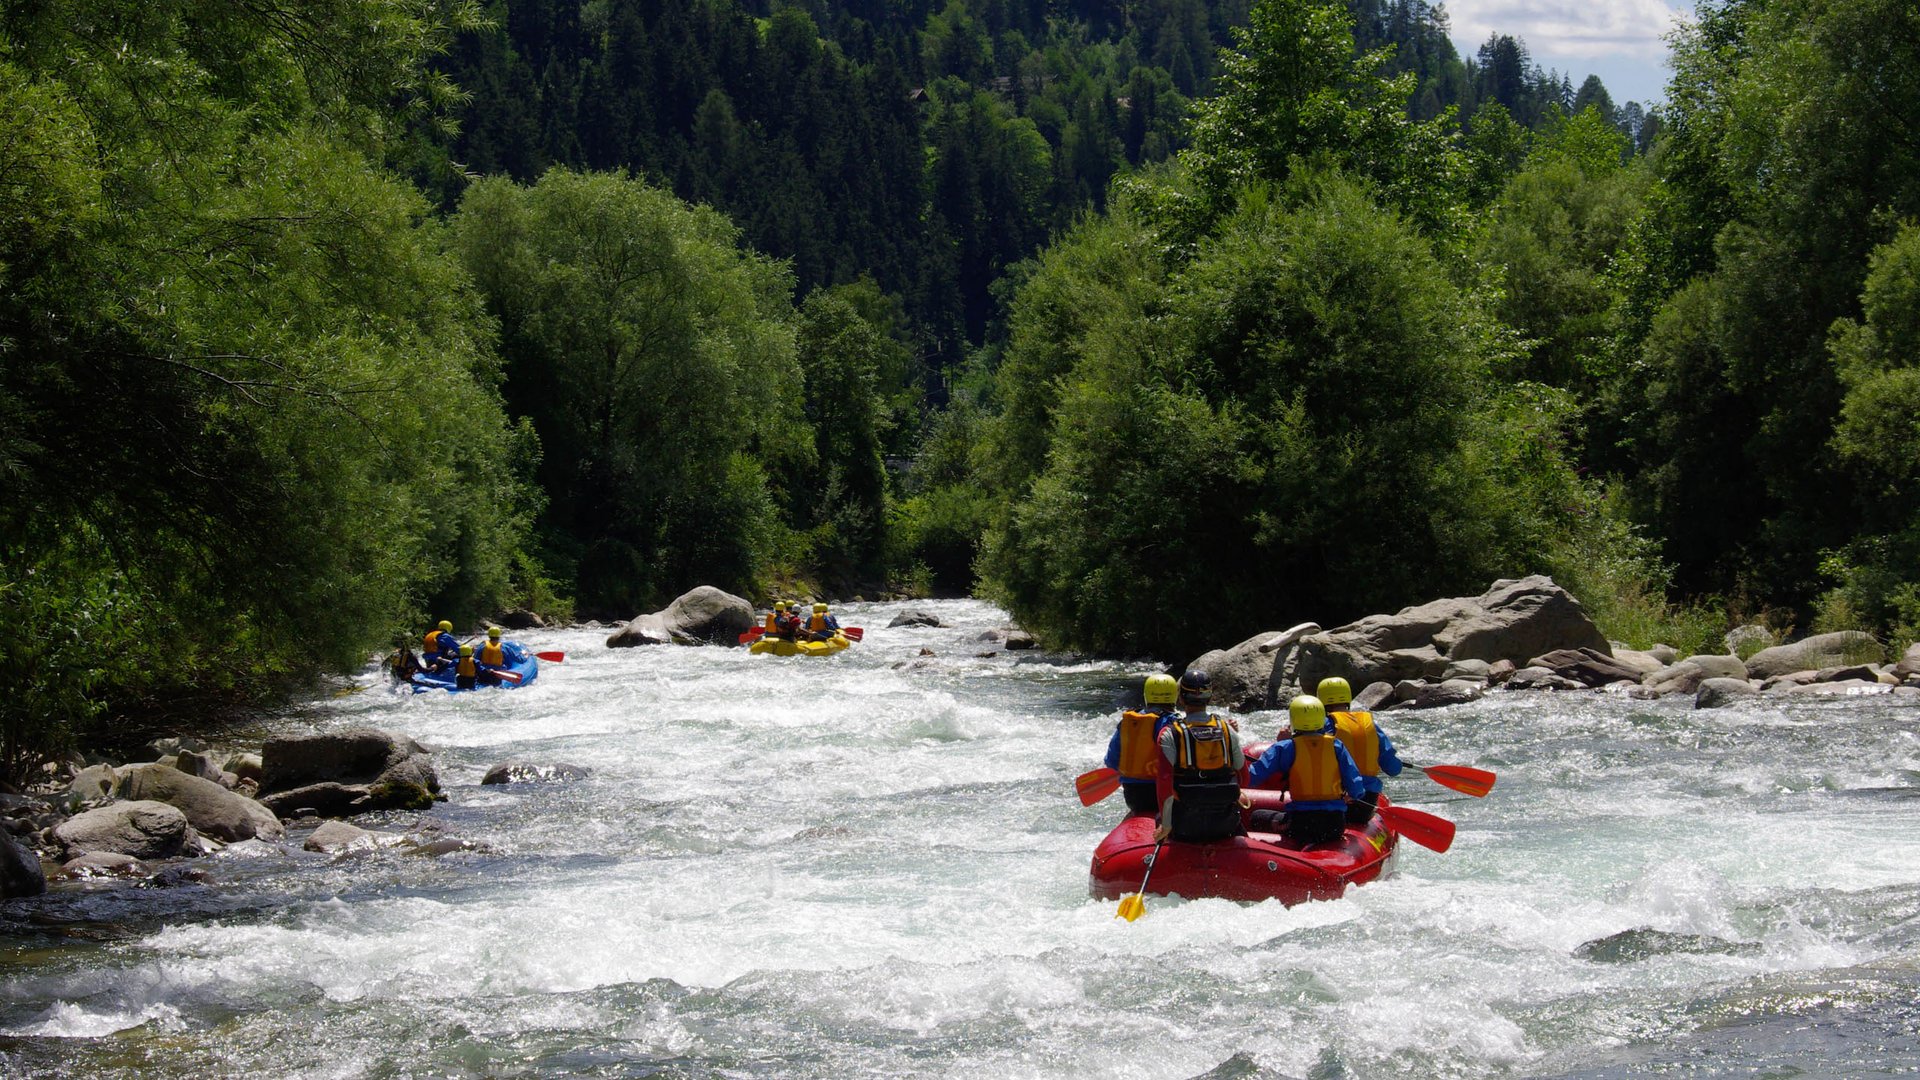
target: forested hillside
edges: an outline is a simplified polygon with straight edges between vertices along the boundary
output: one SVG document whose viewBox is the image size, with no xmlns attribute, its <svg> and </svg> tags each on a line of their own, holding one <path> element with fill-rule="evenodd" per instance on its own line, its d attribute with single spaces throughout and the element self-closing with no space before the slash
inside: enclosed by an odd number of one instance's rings
<svg viewBox="0 0 1920 1080">
<path fill-rule="evenodd" d="M 1668 102 L 1617 105 L 1598 81 L 1540 69 L 1504 34 L 1462 58 L 1422 0 L 781 5 L 702 0 L 326 1 L 290 6 L 35 0 L 0 13 L 0 525 L 7 769 L 137 718 L 271 699 L 433 618 L 478 619 L 511 606 L 624 617 L 704 582 L 744 592 L 983 591 L 1054 646 L 1182 659 L 1201 648 L 1308 617 L 1326 624 L 1539 570 L 1558 575 L 1623 639 L 1704 646 L 1736 618 L 1798 629 L 1860 627 L 1900 642 L 1920 634 L 1920 323 L 1920 12 L 1897 0 L 1715 0 L 1678 39 Z"/>
</svg>

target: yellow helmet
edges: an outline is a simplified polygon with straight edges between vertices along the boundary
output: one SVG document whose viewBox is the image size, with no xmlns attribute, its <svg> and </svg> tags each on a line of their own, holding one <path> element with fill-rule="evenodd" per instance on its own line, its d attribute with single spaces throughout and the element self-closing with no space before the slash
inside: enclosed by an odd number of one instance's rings
<svg viewBox="0 0 1920 1080">
<path fill-rule="evenodd" d="M 1342 677 L 1329 677 L 1321 680 L 1315 694 L 1328 707 L 1351 703 L 1353 699 L 1349 683 Z"/>
<path fill-rule="evenodd" d="M 1146 677 L 1143 688 L 1143 697 L 1146 704 L 1173 704 L 1178 698 L 1178 683 L 1172 676 L 1165 674 L 1155 674 Z"/>
<path fill-rule="evenodd" d="M 453 624 L 447 620 L 443 620 L 438 623 L 438 630 L 451 633 L 453 629 Z"/>
<path fill-rule="evenodd" d="M 1300 734 L 1320 733 L 1324 728 L 1326 719 L 1326 708 L 1319 698 L 1309 695 L 1301 695 L 1292 699 L 1289 704 L 1290 725 L 1293 732 Z"/>
<path fill-rule="evenodd" d="M 473 646 L 469 644 L 464 644 L 460 646 L 459 653 L 462 656 L 469 656 L 473 654 Z"/>
<path fill-rule="evenodd" d="M 817 602 L 813 604 L 812 609 L 816 613 L 825 613 L 828 609 L 828 605 L 823 602 Z"/>
<path fill-rule="evenodd" d="M 500 627 L 495 626 L 489 628 L 487 635 L 489 639 L 497 639 L 501 637 L 502 631 Z"/>
<path fill-rule="evenodd" d="M 774 611 L 784 611 L 788 609 L 789 605 L 787 601 L 783 600 L 775 600 L 772 606 Z"/>
</svg>

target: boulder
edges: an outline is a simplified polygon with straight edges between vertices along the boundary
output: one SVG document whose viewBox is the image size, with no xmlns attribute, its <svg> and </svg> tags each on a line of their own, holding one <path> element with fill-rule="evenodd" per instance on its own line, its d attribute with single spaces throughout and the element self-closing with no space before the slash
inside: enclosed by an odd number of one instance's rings
<svg viewBox="0 0 1920 1080">
<path fill-rule="evenodd" d="M 937 628 L 942 626 L 940 620 L 933 614 L 922 609 L 905 609 L 893 617 L 888 624 L 888 628 L 907 627 L 930 627 Z"/>
<path fill-rule="evenodd" d="M 166 803 L 154 801 L 129 801 L 114 803 L 76 815 L 53 828 L 53 840 L 68 858 L 96 851 L 116 852 L 141 859 L 165 858 L 179 853 L 187 840 L 190 829 L 186 816 L 178 809 Z"/>
<path fill-rule="evenodd" d="M 1643 685 L 1656 693 L 1695 693 L 1702 682 L 1709 678 L 1729 678 L 1744 679 L 1748 677 L 1745 664 L 1736 657 L 1728 655 L 1699 654 L 1679 661 L 1643 678 Z"/>
<path fill-rule="evenodd" d="M 522 783 L 583 780 L 590 775 L 590 770 L 584 767 L 566 763 L 558 763 L 547 765 L 536 765 L 514 761 L 508 761 L 496 765 L 487 771 L 481 782 L 483 786 Z"/>
<path fill-rule="evenodd" d="M 1774 633 L 1766 627 L 1758 624 L 1744 624 L 1729 631 L 1724 635 L 1723 640 L 1728 654 L 1738 656 L 1744 653 L 1749 656 L 1777 644 L 1778 640 Z"/>
<path fill-rule="evenodd" d="M 1757 696 L 1760 692 L 1750 681 L 1742 678 L 1710 677 L 1702 680 L 1698 686 L 1695 698 L 1695 709 L 1704 709 L 1721 707 L 1738 700 Z"/>
<path fill-rule="evenodd" d="M 198 751 L 183 750 L 162 760 L 158 763 L 168 765 L 187 775 L 221 784 L 223 770 L 217 765 L 213 763 L 206 753 Z"/>
<path fill-rule="evenodd" d="M 1662 670 L 1672 662 L 1672 658 L 1663 659 L 1652 651 L 1643 651 L 1614 646 L 1611 651 L 1611 658 L 1619 664 L 1634 670 L 1636 681 Z"/>
<path fill-rule="evenodd" d="M 498 613 L 492 623 L 506 630 L 544 629 L 549 625 L 546 619 L 538 613 L 520 608 L 514 608 Z"/>
<path fill-rule="evenodd" d="M 1882 648 L 1872 635 L 1857 631 L 1842 631 L 1809 637 L 1793 643 L 1765 648 L 1749 657 L 1745 662 L 1746 674 L 1749 678 L 1764 679 L 1797 671 L 1843 666 L 1861 661 L 1870 657 L 1878 658 Z"/>
<path fill-rule="evenodd" d="M 1240 712 L 1253 711 L 1269 707 L 1268 689 L 1276 658 L 1274 654 L 1261 652 L 1259 646 L 1274 637 L 1275 631 L 1264 631 L 1228 648 L 1209 651 L 1194 659 L 1185 670 L 1200 669 L 1208 673 L 1216 707 Z"/>
<path fill-rule="evenodd" d="M 98 764 L 83 769 L 72 779 L 69 790 L 74 798 L 84 803 L 110 798 L 113 790 L 118 781 L 118 774 L 114 766 L 107 764 Z"/>
<path fill-rule="evenodd" d="M 1920 674 L 1920 642 L 1916 642 L 1909 646 L 1902 657 L 1891 669 L 1892 674 L 1903 680 Z"/>
<path fill-rule="evenodd" d="M 15 842 L 8 834 L 0 833 L 0 900 L 39 895 L 46 891 L 45 875 L 38 856 L 30 849 Z"/>
<path fill-rule="evenodd" d="M 1519 665 L 1510 660 L 1503 659 L 1490 663 L 1487 677 L 1490 684 L 1496 685 L 1503 684 L 1519 669 Z"/>
<path fill-rule="evenodd" d="M 1340 675 L 1357 684 L 1381 680 L 1426 679 L 1443 675 L 1449 662 L 1476 659 L 1491 663 L 1504 659 L 1517 663 L 1555 650 L 1589 648 L 1606 655 L 1609 646 L 1577 601 L 1546 576 L 1498 581 L 1482 596 L 1439 600 L 1390 615 L 1376 615 L 1305 639 L 1300 646 L 1299 684 L 1314 685 L 1327 675 Z"/>
<path fill-rule="evenodd" d="M 415 741 L 372 728 L 359 728 L 336 732 L 307 735 L 276 736 L 267 740 L 262 753 L 262 791 L 271 794 L 320 783 L 369 784 L 376 782 L 391 768 L 415 757 L 425 757 L 426 751 Z M 439 790 L 436 777 L 429 789 Z"/>
<path fill-rule="evenodd" d="M 677 598 L 662 611 L 638 616 L 607 639 L 607 645 L 614 648 L 666 643 L 687 644 L 737 644 L 739 635 L 755 625 L 753 605 L 747 600 L 712 586 L 699 586 Z"/>
<path fill-rule="evenodd" d="M 260 801 L 282 819 L 308 815 L 323 817 L 341 817 L 376 810 L 368 785 L 321 782 L 261 796 Z"/>
<path fill-rule="evenodd" d="M 1584 648 L 1556 650 L 1529 660 L 1527 667 L 1545 668 L 1564 678 L 1588 687 L 1597 687 L 1620 681 L 1639 683 L 1643 673 L 1635 667 L 1617 661 L 1611 655 Z"/>
<path fill-rule="evenodd" d="M 1368 685 L 1354 696 L 1353 706 L 1356 711 L 1371 711 L 1393 699 L 1395 690 L 1392 684 L 1384 682 L 1375 682 Z"/>
<path fill-rule="evenodd" d="M 97 851 L 81 855 L 68 860 L 63 864 L 61 871 L 67 878 L 78 879 L 101 877 L 146 877 L 151 870 L 144 862 L 131 856 L 114 852 Z"/>
<path fill-rule="evenodd" d="M 1491 666 L 1487 661 L 1475 659 L 1450 662 L 1442 674 L 1442 679 L 1463 678 L 1485 682 L 1490 680 Z"/>
<path fill-rule="evenodd" d="M 1418 683 L 1413 685 L 1417 688 L 1412 697 L 1403 699 L 1411 702 L 1412 707 L 1423 709 L 1463 704 L 1477 700 L 1484 692 L 1484 684 L 1473 680 L 1461 679 L 1450 679 L 1434 684 Z M 1401 691 L 1396 689 L 1397 697 Z"/>
<path fill-rule="evenodd" d="M 274 813 L 259 802 L 236 793 L 213 781 L 156 763 L 131 767 L 122 771 L 116 793 L 125 800 L 149 800 L 168 804 L 181 811 L 196 832 L 227 842 L 256 838 L 271 839 L 280 837 L 285 831 Z"/>
<path fill-rule="evenodd" d="M 1653 657 L 1663 666 L 1671 665 L 1679 659 L 1678 652 L 1673 646 L 1665 644 L 1656 644 L 1649 649 L 1645 650 L 1646 654 Z"/>
<path fill-rule="evenodd" d="M 155 761 L 176 755 L 183 751 L 194 752 L 201 752 L 206 749 L 205 744 L 194 737 L 164 737 L 151 741 L 145 748 L 145 761 Z"/>
<path fill-rule="evenodd" d="M 332 855 L 371 850 L 378 847 L 378 834 L 341 821 L 331 820 L 322 823 L 307 837 L 302 846 L 305 850 Z"/>
<path fill-rule="evenodd" d="M 1558 675 L 1548 668 L 1528 666 L 1516 669 L 1502 685 L 1509 690 L 1559 690 L 1582 689 L 1585 685 Z"/>
<path fill-rule="evenodd" d="M 257 784 L 264 778 L 264 770 L 262 756 L 256 753 L 245 752 L 231 755 L 224 764 L 224 771 L 233 774 L 240 780 L 250 780 Z"/>
<path fill-rule="evenodd" d="M 1031 635 L 1024 631 L 1019 631 L 1009 634 L 1006 640 L 1005 647 L 1008 651 L 1015 651 L 1030 650 L 1037 647 L 1037 641 Z"/>
</svg>

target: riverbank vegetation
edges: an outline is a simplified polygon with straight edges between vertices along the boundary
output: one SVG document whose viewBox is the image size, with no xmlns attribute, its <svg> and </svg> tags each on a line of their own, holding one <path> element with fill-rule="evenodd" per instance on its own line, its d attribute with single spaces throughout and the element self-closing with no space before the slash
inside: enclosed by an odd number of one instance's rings
<svg viewBox="0 0 1920 1080">
<path fill-rule="evenodd" d="M 703 582 L 753 594 L 780 580 L 836 594 L 984 591 L 1054 646 L 1175 658 L 1306 617 L 1328 624 L 1529 573 L 1552 572 L 1621 640 L 1707 649 L 1731 622 L 1871 630 L 1897 646 L 1920 635 L 1920 321 L 1920 12 L 1895 0 L 1713 0 L 1678 34 L 1667 102 L 1615 104 L 1599 81 L 1540 70 L 1511 36 L 1460 58 L 1425 0 L 834 4 L 347 0 L 293 6 L 40 0 L 0 17 L 0 543 L 11 692 L 0 714 L 9 773 L 101 726 L 269 700 L 436 617 L 471 624 L 510 606 L 622 618 Z"/>
</svg>

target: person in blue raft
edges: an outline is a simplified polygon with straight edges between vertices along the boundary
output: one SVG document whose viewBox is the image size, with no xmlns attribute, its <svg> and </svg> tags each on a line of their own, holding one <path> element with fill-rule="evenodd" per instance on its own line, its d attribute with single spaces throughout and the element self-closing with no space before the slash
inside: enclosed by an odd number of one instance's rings
<svg viewBox="0 0 1920 1080">
<path fill-rule="evenodd" d="M 427 670 L 435 672 L 443 671 L 448 665 L 458 661 L 460 643 L 452 632 L 452 622 L 442 619 L 435 628 L 428 631 L 423 640 L 422 660 Z"/>
<path fill-rule="evenodd" d="M 1120 788 L 1130 816 L 1158 816 L 1160 807 L 1156 786 L 1160 755 L 1158 740 L 1161 731 L 1173 715 L 1179 686 L 1172 676 L 1165 674 L 1147 676 L 1142 689 L 1144 711 L 1127 710 L 1116 725 L 1104 758 L 1104 765 L 1118 772 Z"/>
<path fill-rule="evenodd" d="M 1364 825 L 1375 814 L 1383 785 L 1380 775 L 1399 776 L 1403 766 L 1388 735 L 1376 722 L 1371 712 L 1351 710 L 1352 690 L 1344 678 L 1330 677 L 1321 680 L 1316 693 L 1329 711 L 1330 726 L 1339 742 L 1348 752 L 1361 776 L 1366 794 L 1348 803 L 1346 820 L 1349 825 Z"/>
<path fill-rule="evenodd" d="M 1277 831 L 1291 841 L 1304 845 L 1341 839 L 1347 823 L 1347 798 L 1360 800 L 1367 791 L 1351 755 L 1328 728 L 1326 708 L 1319 698 L 1302 694 L 1288 704 L 1292 739 L 1275 741 L 1248 769 L 1248 788 L 1283 787 L 1290 796 L 1281 811 L 1256 810 L 1252 824 L 1256 829 Z"/>
</svg>

